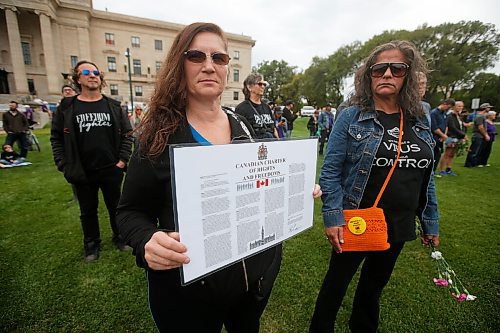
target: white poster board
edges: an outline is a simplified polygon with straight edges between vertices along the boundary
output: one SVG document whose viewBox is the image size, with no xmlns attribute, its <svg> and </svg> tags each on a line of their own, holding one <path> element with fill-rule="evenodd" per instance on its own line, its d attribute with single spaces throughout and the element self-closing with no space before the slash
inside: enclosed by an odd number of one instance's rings
<svg viewBox="0 0 500 333">
<path fill-rule="evenodd" d="M 171 147 L 171 163 L 175 219 L 181 242 L 187 246 L 190 263 L 182 266 L 181 273 L 182 283 L 187 284 L 244 258 L 262 251 L 312 227 L 314 202 L 312 197 L 316 176 L 317 152 L 317 139 L 299 139 L 222 145 L 196 146 L 176 145 Z"/>
</svg>

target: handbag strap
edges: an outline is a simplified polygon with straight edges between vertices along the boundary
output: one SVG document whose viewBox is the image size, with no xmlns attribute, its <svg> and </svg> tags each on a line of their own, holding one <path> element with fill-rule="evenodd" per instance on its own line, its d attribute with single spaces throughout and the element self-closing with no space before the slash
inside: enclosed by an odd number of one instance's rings
<svg viewBox="0 0 500 333">
<path fill-rule="evenodd" d="M 404 118 L 402 109 L 400 107 L 400 124 L 399 128 L 398 145 L 396 158 L 393 165 L 390 170 L 387 176 L 377 197 L 373 206 L 375 208 L 378 204 L 382 196 L 391 177 L 396 167 L 400 155 L 402 142 Z"/>
</svg>

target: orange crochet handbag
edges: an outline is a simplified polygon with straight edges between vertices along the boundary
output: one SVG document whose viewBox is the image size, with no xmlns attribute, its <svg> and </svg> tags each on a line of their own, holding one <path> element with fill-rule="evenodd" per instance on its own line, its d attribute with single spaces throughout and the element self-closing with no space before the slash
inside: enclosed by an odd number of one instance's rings
<svg viewBox="0 0 500 333">
<path fill-rule="evenodd" d="M 353 251 L 381 251 L 389 249 L 390 245 L 387 241 L 388 237 L 387 226 L 384 213 L 382 209 L 377 207 L 379 201 L 395 169 L 400 155 L 403 131 L 403 113 L 400 108 L 400 122 L 397 153 L 395 161 L 386 178 L 373 206 L 369 208 L 349 210 L 343 210 L 344 214 L 345 224 L 343 228 L 344 242 L 342 245 L 342 251 L 348 252 Z"/>
</svg>

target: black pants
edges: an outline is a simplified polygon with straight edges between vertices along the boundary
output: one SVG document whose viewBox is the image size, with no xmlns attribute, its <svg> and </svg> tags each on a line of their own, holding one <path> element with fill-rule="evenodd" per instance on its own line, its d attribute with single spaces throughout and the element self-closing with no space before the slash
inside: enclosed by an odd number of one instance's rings
<svg viewBox="0 0 500 333">
<path fill-rule="evenodd" d="M 436 171 L 439 165 L 439 162 L 441 158 L 441 156 L 443 152 L 444 147 L 443 146 L 443 142 L 439 141 L 440 140 L 435 139 L 434 156 L 434 171 Z"/>
<path fill-rule="evenodd" d="M 479 153 L 478 152 L 477 163 L 479 165 L 486 165 L 488 164 L 488 160 L 490 156 L 492 148 L 493 141 L 487 141 L 483 140 Z"/>
<path fill-rule="evenodd" d="M 389 280 L 398 257 L 405 243 L 392 244 L 389 250 L 377 252 L 346 252 L 339 254 L 332 252 L 329 268 L 319 293 L 310 326 L 310 333 L 327 332 L 334 332 L 334 326 L 337 314 L 347 289 L 360 264 L 364 261 L 354 300 L 349 326 L 352 332 L 376 332 L 379 320 L 379 302 L 382 291 Z"/>
<path fill-rule="evenodd" d="M 17 140 L 20 150 L 19 154 L 21 158 L 22 157 L 26 158 L 27 156 L 28 149 L 30 145 L 27 138 L 26 133 L 20 132 L 22 133 L 8 133 L 5 142 L 5 144 L 11 145 L 14 150 L 14 144 Z"/>
<path fill-rule="evenodd" d="M 328 139 L 330 132 L 330 130 L 328 129 L 322 129 L 320 132 L 320 140 L 319 154 L 323 154 L 324 149 L 324 145 L 325 143 Z"/>
<path fill-rule="evenodd" d="M 88 183 L 84 184 L 75 184 L 76 192 L 80 208 L 80 218 L 83 232 L 85 249 L 92 243 L 91 247 L 97 246 L 101 243 L 98 215 L 98 206 L 99 200 L 98 191 L 101 190 L 108 212 L 114 240 L 118 239 L 119 232 L 116 223 L 116 210 L 121 194 L 121 187 L 123 176 L 123 170 L 113 166 L 108 168 L 91 172 L 87 172 Z"/>
<path fill-rule="evenodd" d="M 471 145 L 468 152 L 465 163 L 465 167 L 474 167 L 478 165 L 479 163 L 478 159 L 480 156 L 483 144 L 483 138 L 477 137 L 473 137 L 471 141 Z"/>
<path fill-rule="evenodd" d="M 223 325 L 228 333 L 258 333 L 260 326 L 260 318 L 268 302 L 274 282 L 277 276 L 281 261 L 281 244 L 274 249 L 268 250 L 245 261 L 248 280 L 248 292 L 245 280 L 245 271 L 241 262 L 236 263 L 213 274 L 203 280 L 192 283 L 186 286 L 180 286 L 180 277 L 178 269 L 166 271 L 154 271 L 150 270 L 147 272 L 149 300 L 149 304 L 152 315 L 159 332 L 212 333 L 220 333 Z M 260 276 L 254 274 L 256 266 L 267 267 Z M 269 254 L 271 262 L 259 259 Z"/>
</svg>

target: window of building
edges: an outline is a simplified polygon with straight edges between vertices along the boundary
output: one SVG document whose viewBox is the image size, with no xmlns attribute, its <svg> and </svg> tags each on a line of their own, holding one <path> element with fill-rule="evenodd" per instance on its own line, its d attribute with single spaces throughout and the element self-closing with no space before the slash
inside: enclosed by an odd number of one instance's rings
<svg viewBox="0 0 500 333">
<path fill-rule="evenodd" d="M 163 44 L 162 40 L 155 40 L 155 50 L 160 51 L 164 50 L 163 49 Z"/>
<path fill-rule="evenodd" d="M 114 34 L 112 33 L 105 33 L 105 44 L 108 45 L 115 45 Z"/>
<path fill-rule="evenodd" d="M 107 57 L 108 71 L 109 72 L 115 72 L 117 71 L 116 66 L 116 58 L 114 57 Z"/>
<path fill-rule="evenodd" d="M 116 84 L 110 84 L 110 94 L 115 96 L 119 94 L 118 91 L 118 85 Z"/>
<path fill-rule="evenodd" d="M 234 91 L 233 94 L 233 100 L 239 100 L 239 93 L 238 91 Z"/>
<path fill-rule="evenodd" d="M 34 80 L 32 79 L 27 79 L 28 89 L 30 93 L 30 95 L 37 95 L 37 93 L 35 87 Z"/>
<path fill-rule="evenodd" d="M 143 94 L 143 87 L 141 86 L 135 86 L 135 96 L 142 96 Z"/>
<path fill-rule="evenodd" d="M 161 61 L 156 61 L 155 63 L 156 73 L 158 73 L 160 71 L 162 63 Z"/>
<path fill-rule="evenodd" d="M 134 47 L 139 48 L 140 46 L 140 37 L 134 36 L 132 36 L 131 39 L 131 46 Z"/>
<path fill-rule="evenodd" d="M 233 54 L 233 59 L 238 60 L 240 57 L 240 52 L 238 51 L 234 51 Z"/>
<path fill-rule="evenodd" d="M 233 81 L 235 82 L 239 82 L 239 69 L 233 69 Z"/>
<path fill-rule="evenodd" d="M 133 74 L 136 75 L 140 75 L 142 74 L 141 67 L 141 60 L 139 59 L 133 59 Z"/>
<path fill-rule="evenodd" d="M 74 55 L 70 56 L 71 68 L 75 68 L 78 62 L 78 57 L 76 56 L 72 56 Z"/>
<path fill-rule="evenodd" d="M 32 64 L 31 51 L 31 47 L 30 43 L 26 42 L 21 42 L 22 47 L 22 51 L 25 65 L 30 65 Z"/>
</svg>

